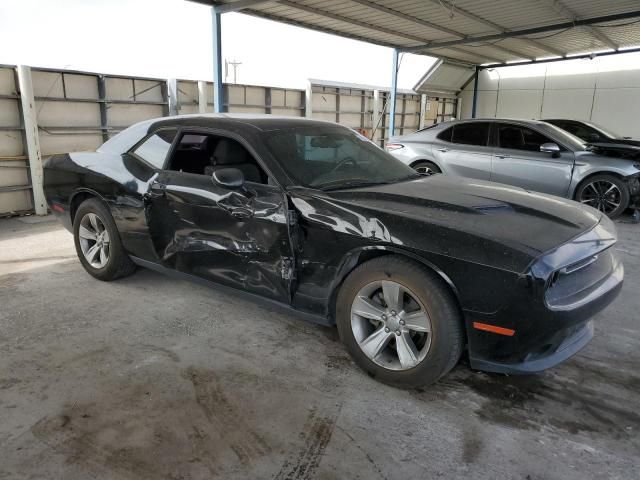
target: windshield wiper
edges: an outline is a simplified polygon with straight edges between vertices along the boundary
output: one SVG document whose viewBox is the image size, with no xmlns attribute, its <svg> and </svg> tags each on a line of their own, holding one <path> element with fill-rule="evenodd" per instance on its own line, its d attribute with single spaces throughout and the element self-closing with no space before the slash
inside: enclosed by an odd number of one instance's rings
<svg viewBox="0 0 640 480">
<path fill-rule="evenodd" d="M 407 181 L 413 180 L 424 177 L 425 176 L 431 176 L 431 175 L 424 173 L 417 172 L 401 177 L 390 180 L 390 183 L 402 182 Z"/>
<path fill-rule="evenodd" d="M 324 191 L 328 191 L 351 188 L 359 188 L 378 185 L 389 184 L 413 180 L 424 177 L 423 175 L 417 172 L 406 176 L 379 181 L 359 180 L 346 181 L 342 180 L 338 180 L 315 186 L 313 188 L 318 188 Z"/>
</svg>

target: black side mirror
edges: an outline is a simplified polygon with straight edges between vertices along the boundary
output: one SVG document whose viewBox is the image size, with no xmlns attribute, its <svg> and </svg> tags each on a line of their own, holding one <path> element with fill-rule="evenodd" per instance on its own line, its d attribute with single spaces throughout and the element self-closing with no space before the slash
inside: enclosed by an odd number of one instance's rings
<svg viewBox="0 0 640 480">
<path fill-rule="evenodd" d="M 239 189 L 244 185 L 245 181 L 244 175 L 242 171 L 236 168 L 222 168 L 214 171 L 212 175 L 212 179 L 213 183 L 229 189 Z"/>
</svg>

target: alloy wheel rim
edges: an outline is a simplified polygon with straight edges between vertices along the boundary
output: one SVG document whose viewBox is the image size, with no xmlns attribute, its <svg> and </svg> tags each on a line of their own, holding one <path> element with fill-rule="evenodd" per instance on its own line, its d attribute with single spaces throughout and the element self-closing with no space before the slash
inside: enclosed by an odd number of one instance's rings
<svg viewBox="0 0 640 480">
<path fill-rule="evenodd" d="M 386 280 L 372 282 L 362 287 L 354 299 L 351 309 L 351 326 L 353 334 L 360 348 L 367 357 L 378 365 L 387 369 L 399 371 L 411 369 L 418 365 L 426 356 L 431 346 L 432 330 L 432 322 L 426 309 L 411 290 L 395 281 Z"/>
<path fill-rule="evenodd" d="M 94 268 L 99 269 L 104 267 L 109 262 L 110 246 L 110 239 L 104 223 L 96 213 L 86 213 L 81 220 L 78 233 L 81 250 L 87 262 Z"/>
<path fill-rule="evenodd" d="M 582 204 L 586 204 L 606 214 L 609 214 L 616 210 L 620 205 L 622 201 L 622 194 L 619 188 L 614 184 L 608 181 L 604 181 L 603 180 L 588 183 L 582 191 L 580 200 Z"/>
<path fill-rule="evenodd" d="M 431 168 L 427 166 L 420 166 L 422 167 L 417 167 L 416 170 L 418 173 L 422 173 L 428 175 L 433 175 L 437 173 Z"/>
</svg>

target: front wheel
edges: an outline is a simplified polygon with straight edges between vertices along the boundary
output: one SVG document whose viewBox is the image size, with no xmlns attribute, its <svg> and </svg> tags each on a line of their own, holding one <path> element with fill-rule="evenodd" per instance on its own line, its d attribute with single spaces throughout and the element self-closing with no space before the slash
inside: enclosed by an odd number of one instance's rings
<svg viewBox="0 0 640 480">
<path fill-rule="evenodd" d="M 453 368 L 459 359 L 464 343 L 463 324 L 461 314 L 451 290 L 435 273 L 405 258 L 393 254 L 371 260 L 359 266 L 347 277 L 338 294 L 336 314 L 340 337 L 357 364 L 372 376 L 392 385 L 407 387 L 416 387 L 433 383 Z"/>
<path fill-rule="evenodd" d="M 431 175 L 438 174 L 442 173 L 441 169 L 434 163 L 429 161 L 419 161 L 413 165 L 414 170 L 420 173 L 427 175 Z"/>
<path fill-rule="evenodd" d="M 96 198 L 85 200 L 79 207 L 74 218 L 74 240 L 77 254 L 83 266 L 87 272 L 99 280 L 110 281 L 133 273 L 135 266 L 122 246 L 116 225 L 106 205 Z"/>
<path fill-rule="evenodd" d="M 582 203 L 590 206 L 604 213 L 611 218 L 615 218 L 622 214 L 628 208 L 630 201 L 630 194 L 627 186 L 622 180 L 615 176 L 608 174 L 601 174 L 589 178 L 579 186 L 576 192 L 576 200 Z"/>
</svg>

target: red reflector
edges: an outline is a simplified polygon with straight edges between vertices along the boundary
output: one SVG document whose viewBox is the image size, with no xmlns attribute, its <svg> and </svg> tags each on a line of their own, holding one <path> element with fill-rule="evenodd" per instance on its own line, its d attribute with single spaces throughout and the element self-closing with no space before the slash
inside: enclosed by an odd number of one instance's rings
<svg viewBox="0 0 640 480">
<path fill-rule="evenodd" d="M 515 330 L 496 326 L 488 324 L 477 322 L 473 322 L 473 327 L 477 329 L 494 333 L 507 336 L 512 336 L 515 334 Z"/>
<path fill-rule="evenodd" d="M 52 206 L 52 210 L 63 213 L 65 211 L 63 207 L 57 204 L 53 204 Z"/>
<path fill-rule="evenodd" d="M 401 144 L 397 144 L 389 143 L 385 145 L 385 149 L 388 151 L 398 150 L 399 149 L 403 148 L 405 147 Z"/>
</svg>

